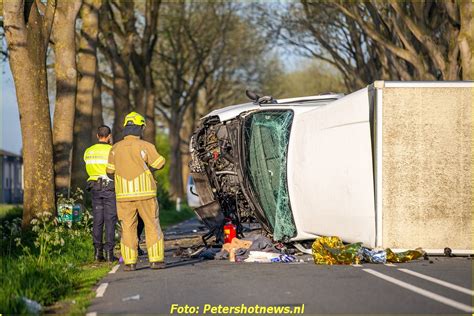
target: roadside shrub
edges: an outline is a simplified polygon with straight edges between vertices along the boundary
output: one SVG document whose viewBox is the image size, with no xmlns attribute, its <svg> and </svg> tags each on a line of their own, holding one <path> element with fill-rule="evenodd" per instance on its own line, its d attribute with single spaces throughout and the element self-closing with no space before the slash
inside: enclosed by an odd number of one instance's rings
<svg viewBox="0 0 474 316">
<path fill-rule="evenodd" d="M 21 218 L 0 221 L 0 233 L 1 255 L 0 262 L 2 269 L 0 277 L 0 311 L 9 314 L 18 314 L 27 312 L 23 297 L 36 301 L 42 305 L 50 305 L 73 291 L 79 282 L 78 275 L 83 264 L 93 261 L 93 249 L 91 231 L 91 215 L 86 208 L 79 223 L 60 223 L 55 216 L 48 212 L 43 212 L 31 221 L 31 230 L 21 231 Z M 77 200 L 65 200 L 60 197 L 59 201 L 73 203 Z M 79 198 L 77 194 L 74 198 Z"/>
</svg>

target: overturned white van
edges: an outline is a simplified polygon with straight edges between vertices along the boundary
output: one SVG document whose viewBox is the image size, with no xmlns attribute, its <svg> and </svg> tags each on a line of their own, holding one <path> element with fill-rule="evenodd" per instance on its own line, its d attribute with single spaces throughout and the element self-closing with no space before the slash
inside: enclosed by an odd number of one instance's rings
<svg viewBox="0 0 474 316">
<path fill-rule="evenodd" d="M 338 236 L 347 242 L 360 242 L 369 247 L 387 247 L 402 249 L 421 247 L 432 253 L 441 252 L 448 246 L 456 253 L 472 252 L 473 231 L 472 226 L 472 122 L 473 82 L 396 82 L 378 81 L 368 87 L 346 96 L 335 94 L 279 100 L 266 99 L 266 104 L 256 102 L 228 107 L 214 111 L 203 118 L 191 141 L 191 170 L 202 205 L 196 211 L 218 234 L 225 217 L 234 222 L 241 234 L 241 223 L 257 219 L 275 240 L 290 241 L 313 239 L 317 236 Z"/>
</svg>

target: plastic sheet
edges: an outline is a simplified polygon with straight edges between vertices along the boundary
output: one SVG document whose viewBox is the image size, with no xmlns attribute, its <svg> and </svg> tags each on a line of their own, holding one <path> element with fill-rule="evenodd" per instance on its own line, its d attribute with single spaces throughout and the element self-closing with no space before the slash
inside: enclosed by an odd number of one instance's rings
<svg viewBox="0 0 474 316">
<path fill-rule="evenodd" d="M 359 264 L 362 260 L 362 248 L 361 243 L 355 243 L 347 245 L 344 245 L 342 241 L 339 237 L 321 237 L 316 239 L 312 246 L 312 251 L 314 262 L 317 264 L 326 264 L 330 265 L 335 264 Z"/>
</svg>

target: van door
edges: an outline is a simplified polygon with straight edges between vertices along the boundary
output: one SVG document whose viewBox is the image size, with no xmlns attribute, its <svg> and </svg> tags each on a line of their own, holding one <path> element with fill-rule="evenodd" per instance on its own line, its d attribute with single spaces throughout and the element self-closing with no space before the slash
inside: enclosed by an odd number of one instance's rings
<svg viewBox="0 0 474 316">
<path fill-rule="evenodd" d="M 298 232 L 296 239 L 305 239 L 314 235 L 338 236 L 347 242 L 360 242 L 369 247 L 375 247 L 376 229 L 372 149 L 370 119 L 370 110 L 368 89 L 363 89 L 326 105 L 301 113 L 296 112 L 290 138 L 288 162 L 288 187 L 292 209 Z"/>
</svg>

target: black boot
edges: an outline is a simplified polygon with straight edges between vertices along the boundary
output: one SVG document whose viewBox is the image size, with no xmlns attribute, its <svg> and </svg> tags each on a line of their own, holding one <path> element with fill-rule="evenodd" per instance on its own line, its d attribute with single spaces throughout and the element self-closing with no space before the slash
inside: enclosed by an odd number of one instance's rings
<svg viewBox="0 0 474 316">
<path fill-rule="evenodd" d="M 106 252 L 106 260 L 107 262 L 111 262 L 118 261 L 118 258 L 114 256 L 114 254 L 113 250 L 111 250 Z"/>
<path fill-rule="evenodd" d="M 166 268 L 166 266 L 165 262 L 151 262 L 150 264 L 150 268 L 153 269 L 162 269 Z"/>
<path fill-rule="evenodd" d="M 102 262 L 105 260 L 104 257 L 103 250 L 98 248 L 95 248 L 95 250 L 94 257 L 95 261 Z"/>
<path fill-rule="evenodd" d="M 127 272 L 131 271 L 135 271 L 136 269 L 136 264 L 125 264 L 124 268 L 123 270 Z"/>
</svg>

